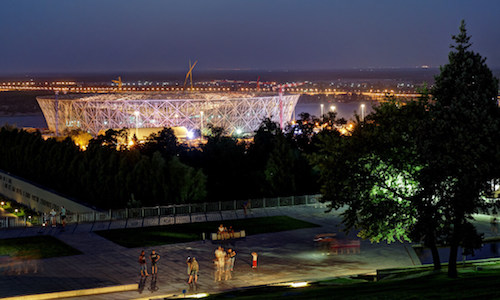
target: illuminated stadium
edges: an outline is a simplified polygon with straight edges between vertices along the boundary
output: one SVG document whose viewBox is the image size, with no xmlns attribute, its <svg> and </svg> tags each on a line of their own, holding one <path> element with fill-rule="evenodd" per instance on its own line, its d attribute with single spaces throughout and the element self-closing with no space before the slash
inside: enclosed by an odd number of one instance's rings
<svg viewBox="0 0 500 300">
<path fill-rule="evenodd" d="M 204 130 L 208 124 L 225 128 L 229 134 L 253 133 L 265 117 L 269 117 L 276 122 L 280 122 L 280 99 L 278 95 L 230 93 L 186 93 L 182 94 L 164 93 L 133 93 L 129 94 L 120 93 L 116 94 L 66 95 L 59 95 L 56 102 L 55 96 L 36 98 L 50 130 L 60 132 L 67 130 L 80 129 L 96 136 L 100 130 L 110 129 L 127 128 L 185 127 L 189 130 Z M 283 111 L 283 123 L 289 122 L 298 99 L 300 95 L 284 95 L 282 99 Z"/>
</svg>

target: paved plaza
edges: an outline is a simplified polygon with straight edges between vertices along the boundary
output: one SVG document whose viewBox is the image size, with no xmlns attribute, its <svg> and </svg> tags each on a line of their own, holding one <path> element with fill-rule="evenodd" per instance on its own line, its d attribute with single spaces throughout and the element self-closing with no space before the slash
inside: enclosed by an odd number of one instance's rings
<svg viewBox="0 0 500 300">
<path fill-rule="evenodd" d="M 233 278 L 227 281 L 214 282 L 214 252 L 218 245 L 208 241 L 203 241 L 143 248 L 149 254 L 154 248 L 161 256 L 158 267 L 158 275 L 155 281 L 149 276 L 137 291 L 79 297 L 77 299 L 125 299 L 162 297 L 175 294 L 180 295 L 184 289 L 188 293 L 213 293 L 237 288 L 289 281 L 311 280 L 358 274 L 374 273 L 378 269 L 412 266 L 420 263 L 409 243 L 372 244 L 368 241 L 361 241 L 361 250 L 360 254 L 324 255 L 314 247 L 313 239 L 316 234 L 334 232 L 343 237 L 338 212 L 324 214 L 324 207 L 301 206 L 254 211 L 262 215 L 286 215 L 320 225 L 321 227 L 249 236 L 231 245 L 237 253 Z M 129 249 L 113 243 L 92 232 L 73 230 L 70 225 L 64 233 L 59 229 L 46 228 L 41 234 L 37 228 L 28 228 L 0 230 L 0 238 L 30 236 L 42 234 L 52 235 L 81 251 L 81 255 L 45 259 L 36 261 L 38 271 L 5 276 L 0 276 L 0 297 L 4 297 L 131 284 L 138 284 L 141 279 L 139 272 L 138 256 L 142 248 Z M 198 285 L 190 287 L 187 283 L 187 271 L 186 260 L 187 256 L 196 257 L 200 265 L 200 274 Z M 258 270 L 252 270 L 250 252 L 258 252 Z M 356 234 L 352 233 L 348 238 L 356 239 Z M 227 220 L 224 224 L 230 226 L 232 221 Z M 488 226 L 483 224 L 483 231 Z"/>
</svg>

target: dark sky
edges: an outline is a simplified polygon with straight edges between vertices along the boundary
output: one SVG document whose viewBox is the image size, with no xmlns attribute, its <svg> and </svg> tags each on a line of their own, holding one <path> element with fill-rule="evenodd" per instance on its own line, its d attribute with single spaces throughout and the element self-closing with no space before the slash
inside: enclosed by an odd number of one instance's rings
<svg viewBox="0 0 500 300">
<path fill-rule="evenodd" d="M 0 5 L 0 73 L 79 72 L 97 72 L 118 71 L 122 72 L 155 71 L 167 72 L 187 69 L 189 59 L 198 60 L 198 70 L 225 69 L 300 70 L 381 67 L 413 67 L 422 65 L 437 66 L 446 63 L 452 34 L 456 34 L 461 19 L 465 19 L 474 44 L 473 49 L 486 57 L 489 67 L 500 67 L 500 1 L 492 0 L 415 0 L 411 1 L 391 0 L 347 0 L 343 1 L 295 0 L 182 0 L 178 1 L 160 0 L 71 0 L 47 1 L 1 0 Z"/>
</svg>

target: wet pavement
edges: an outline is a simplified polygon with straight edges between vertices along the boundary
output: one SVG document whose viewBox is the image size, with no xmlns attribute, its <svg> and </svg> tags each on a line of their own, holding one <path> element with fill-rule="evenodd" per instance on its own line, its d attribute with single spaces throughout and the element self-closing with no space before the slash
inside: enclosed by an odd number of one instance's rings
<svg viewBox="0 0 500 300">
<path fill-rule="evenodd" d="M 36 264 L 37 272 L 32 268 L 28 268 L 27 272 L 13 273 L 0 276 L 0 297 L 35 294 L 59 291 L 140 283 L 140 289 L 136 291 L 80 297 L 77 299 L 126 299 L 163 297 L 169 295 L 187 293 L 213 293 L 237 288 L 289 281 L 303 281 L 359 274 L 375 273 L 379 269 L 411 266 L 421 264 L 409 243 L 384 243 L 372 244 L 368 241 L 361 241 L 360 254 L 325 255 L 316 249 L 313 240 L 315 234 L 335 232 L 342 236 L 340 224 L 339 212 L 324 213 L 324 208 L 311 206 L 297 206 L 271 209 L 252 210 L 255 216 L 272 215 L 286 215 L 320 225 L 321 227 L 249 236 L 230 245 L 237 253 L 235 267 L 231 280 L 214 282 L 214 252 L 218 245 L 208 241 L 200 241 L 171 245 L 129 249 L 113 243 L 92 232 L 73 230 L 70 225 L 64 233 L 59 229 L 48 228 L 39 234 L 39 229 L 31 228 L 0 230 L 0 238 L 29 236 L 46 234 L 54 236 L 84 253 L 79 255 L 38 260 L 30 263 Z M 154 248 L 161 256 L 158 266 L 158 275 L 156 279 L 149 277 L 142 281 L 139 272 L 138 255 L 142 249 L 149 253 Z M 196 257 L 200 265 L 200 273 L 198 285 L 188 285 L 186 260 L 187 256 Z M 258 270 L 252 270 L 250 252 L 258 252 Z M 478 225 L 480 231 L 489 231 L 488 223 Z M 346 238 L 356 239 L 355 232 Z M 231 221 L 223 221 L 229 226 Z"/>
</svg>

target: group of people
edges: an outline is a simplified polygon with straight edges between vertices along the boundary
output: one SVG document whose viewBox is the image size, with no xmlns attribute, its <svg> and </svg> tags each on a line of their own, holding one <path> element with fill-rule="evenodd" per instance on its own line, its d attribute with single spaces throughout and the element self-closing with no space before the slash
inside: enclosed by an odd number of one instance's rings
<svg viewBox="0 0 500 300">
<path fill-rule="evenodd" d="M 157 263 L 160 259 L 160 255 L 155 252 L 155 250 L 152 250 L 151 254 L 149 255 L 149 259 L 151 263 L 151 273 L 153 276 L 157 275 Z M 141 277 L 145 277 L 149 276 L 147 269 L 146 255 L 144 249 L 140 254 L 139 258 L 139 262 L 141 269 L 140 268 Z"/>
<path fill-rule="evenodd" d="M 194 279 L 194 283 L 197 284 L 198 275 L 199 269 L 199 265 L 195 257 L 188 257 L 187 261 L 188 269 L 188 276 L 189 276 L 188 280 L 188 284 L 192 284 Z"/>
<path fill-rule="evenodd" d="M 231 225 L 230 227 L 229 225 L 229 229 L 223 226 L 221 223 L 217 230 L 218 240 L 220 240 L 234 238 L 234 230 Z"/>
<path fill-rule="evenodd" d="M 214 281 L 228 280 L 232 278 L 232 273 L 234 270 L 236 256 L 236 252 L 231 248 L 225 249 L 220 245 L 215 251 L 215 258 L 213 261 L 215 268 L 214 277 Z M 195 257 L 188 257 L 186 261 L 187 264 L 188 284 L 197 283 L 200 268 L 198 262 Z M 153 249 L 149 256 L 149 260 L 151 264 L 151 274 L 156 277 L 157 274 L 157 264 L 160 259 L 160 255 L 155 252 Z M 149 276 L 147 269 L 147 261 L 144 249 L 140 254 L 139 259 L 141 277 L 145 277 Z M 257 258 L 258 256 L 256 252 L 252 252 L 252 269 L 257 269 Z"/>
<path fill-rule="evenodd" d="M 217 281 L 221 281 L 222 279 L 227 280 L 232 278 L 232 272 L 234 269 L 235 260 L 236 256 L 236 252 L 230 247 L 226 252 L 220 245 L 215 251 L 215 256 L 214 263 L 215 267 L 214 280 Z"/>
<path fill-rule="evenodd" d="M 45 226 L 43 227 L 48 226 L 50 220 L 50 223 L 53 228 L 57 227 L 57 217 L 58 213 L 57 212 L 53 207 L 49 213 L 49 217 L 48 219 L 46 213 L 43 214 L 43 221 L 42 225 Z M 60 217 L 61 224 L 63 228 L 64 229 L 66 225 L 66 210 L 64 206 L 61 206 L 60 211 L 59 213 Z"/>
</svg>

